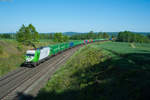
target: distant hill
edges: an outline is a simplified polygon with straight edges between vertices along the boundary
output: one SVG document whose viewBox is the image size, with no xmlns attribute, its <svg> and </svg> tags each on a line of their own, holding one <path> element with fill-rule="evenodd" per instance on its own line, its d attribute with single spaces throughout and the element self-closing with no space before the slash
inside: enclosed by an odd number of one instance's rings
<svg viewBox="0 0 150 100">
<path fill-rule="evenodd" d="M 107 34 L 112 35 L 116 35 L 120 32 L 106 32 Z"/>
<path fill-rule="evenodd" d="M 82 33 L 82 34 L 87 33 L 89 32 L 83 32 L 85 33 L 82 32 L 65 32 L 62 34 L 70 36 L 77 34 L 81 34 Z M 150 32 L 133 32 L 133 33 L 146 35 L 150 34 Z M 106 32 L 107 34 L 112 35 L 116 35 L 120 32 Z M 96 33 L 98 33 L 97 31 Z"/>
<path fill-rule="evenodd" d="M 79 34 L 79 32 L 63 32 L 64 36 L 65 35 L 71 36 L 75 34 Z"/>
<path fill-rule="evenodd" d="M 70 36 L 77 34 L 82 34 L 87 33 L 89 32 L 83 32 L 85 33 L 81 32 L 65 32 L 62 34 Z M 114 34 L 115 35 L 116 35 L 120 32 L 105 32 L 108 33 L 110 35 Z M 97 33 L 99 32 L 94 32 Z"/>
</svg>

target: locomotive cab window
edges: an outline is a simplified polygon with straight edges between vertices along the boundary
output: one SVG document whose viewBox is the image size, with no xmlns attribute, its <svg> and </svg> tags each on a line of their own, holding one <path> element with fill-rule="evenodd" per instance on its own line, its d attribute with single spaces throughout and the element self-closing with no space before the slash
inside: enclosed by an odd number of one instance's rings
<svg viewBox="0 0 150 100">
<path fill-rule="evenodd" d="M 34 56 L 34 54 L 26 54 L 26 56 Z"/>
</svg>

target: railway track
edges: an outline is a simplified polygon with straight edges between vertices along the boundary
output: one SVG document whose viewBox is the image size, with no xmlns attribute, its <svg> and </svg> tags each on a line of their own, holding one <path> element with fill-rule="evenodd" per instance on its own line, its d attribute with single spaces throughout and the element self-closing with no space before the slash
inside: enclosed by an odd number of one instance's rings
<svg viewBox="0 0 150 100">
<path fill-rule="evenodd" d="M 16 70 L 17 71 L 12 72 L 7 75 L 0 78 L 0 100 L 11 100 L 15 99 L 16 100 L 21 99 L 19 98 L 23 96 L 18 95 L 18 93 L 23 93 L 32 95 L 36 95 L 41 87 L 46 83 L 50 76 L 51 75 L 55 72 L 57 68 L 64 64 L 69 57 L 77 50 L 78 50 L 80 46 L 73 48 L 62 53 L 56 56 L 55 56 L 48 60 L 38 66 L 34 68 L 27 68 L 23 67 Z"/>
</svg>

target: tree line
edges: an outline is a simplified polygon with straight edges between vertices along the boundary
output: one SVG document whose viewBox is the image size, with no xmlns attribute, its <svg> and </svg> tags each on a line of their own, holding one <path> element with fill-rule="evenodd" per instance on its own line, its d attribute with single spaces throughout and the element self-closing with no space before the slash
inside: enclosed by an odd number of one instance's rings
<svg viewBox="0 0 150 100">
<path fill-rule="evenodd" d="M 95 32 L 91 31 L 87 33 L 78 33 L 70 36 L 64 35 L 64 34 L 60 32 L 56 33 L 41 33 L 39 34 L 36 29 L 32 24 L 27 25 L 29 26 L 22 25 L 20 29 L 16 32 L 16 34 L 14 33 L 0 34 L 0 38 L 5 39 L 15 39 L 19 42 L 23 44 L 31 43 L 35 42 L 39 42 L 39 40 L 44 39 L 50 39 L 56 42 L 66 42 L 70 40 L 78 40 L 93 39 L 106 38 L 104 39 L 114 38 L 117 40 L 115 41 L 124 42 L 131 42 L 146 43 L 150 43 L 150 34 L 146 35 L 141 34 L 137 34 L 133 32 L 127 31 L 120 32 L 116 35 L 112 34 L 114 35 L 109 35 L 108 33 L 104 32 Z"/>
<path fill-rule="evenodd" d="M 16 39 L 16 35 L 17 37 L 16 33 L 1 33 L 0 36 L 1 39 Z M 38 36 L 39 34 L 39 39 L 53 39 L 54 38 L 54 34 L 52 33 L 39 33 Z"/>
<path fill-rule="evenodd" d="M 110 38 L 109 34 L 108 34 L 105 32 L 93 33 L 95 32 L 91 31 L 87 33 L 79 33 L 71 36 L 70 39 L 75 40 L 79 40 L 92 39 L 106 38 Z"/>
<path fill-rule="evenodd" d="M 120 32 L 118 33 L 116 41 L 123 42 L 132 42 L 145 43 L 150 43 L 150 34 L 146 36 L 141 34 L 137 34 L 129 31 L 123 31 L 125 32 Z"/>
<path fill-rule="evenodd" d="M 92 30 L 91 32 L 87 33 L 78 33 L 71 36 L 64 35 L 64 34 L 60 32 L 56 33 L 38 33 L 38 38 L 36 39 L 51 39 L 55 41 L 60 41 L 58 40 L 63 41 L 70 39 L 73 40 L 78 40 L 93 39 L 103 38 L 107 38 L 111 37 L 110 35 L 105 32 L 94 33 Z M 18 33 L 26 36 L 29 37 L 29 41 L 30 39 L 30 37 L 35 37 L 33 36 L 29 36 L 33 33 L 34 35 L 34 32 L 32 32 L 28 31 L 28 29 L 30 30 L 31 28 L 28 28 L 23 25 L 20 29 L 15 35 L 15 33 L 11 34 L 7 33 L 9 34 L 0 34 L 0 38 L 9 39 L 17 39 L 18 37 L 17 38 Z M 54 37 L 58 37 L 60 39 L 55 40 L 53 39 L 57 39 Z M 25 29 L 26 27 L 26 31 L 22 32 L 21 31 Z M 34 31 L 35 29 L 35 27 L 33 25 L 29 25 L 33 27 L 34 27 Z M 28 35 L 25 35 L 26 34 Z"/>
<path fill-rule="evenodd" d="M 57 33 L 45 33 L 47 34 L 43 33 L 40 33 L 40 34 L 37 32 L 35 27 L 31 24 L 27 25 L 29 26 L 22 25 L 20 29 L 15 33 L 17 34 L 13 33 L 0 34 L 0 39 L 15 39 L 20 43 L 29 45 L 27 44 L 33 44 L 35 42 L 39 42 L 40 39 L 51 39 L 56 42 L 65 42 L 69 41 L 69 37 L 67 35 L 63 35 L 61 32 Z"/>
<path fill-rule="evenodd" d="M 2 33 L 4 34 L 0 34 L 0 38 L 3 39 L 16 39 L 16 34 L 14 33 Z"/>
<path fill-rule="evenodd" d="M 22 25 L 22 26 L 16 34 L 16 40 L 21 43 L 25 44 L 29 44 L 27 43 L 32 44 L 35 42 L 39 42 L 40 39 L 51 39 L 56 42 L 65 42 L 69 41 L 69 37 L 65 35 L 61 34 L 63 33 L 48 34 L 40 34 L 37 32 L 35 27 L 31 24 L 27 25 L 29 26 Z"/>
<path fill-rule="evenodd" d="M 56 33 L 40 33 L 39 35 L 40 39 L 50 39 L 54 41 L 55 42 L 65 42 L 69 41 L 69 36 L 65 35 L 62 34 L 64 33 L 58 32 Z"/>
</svg>

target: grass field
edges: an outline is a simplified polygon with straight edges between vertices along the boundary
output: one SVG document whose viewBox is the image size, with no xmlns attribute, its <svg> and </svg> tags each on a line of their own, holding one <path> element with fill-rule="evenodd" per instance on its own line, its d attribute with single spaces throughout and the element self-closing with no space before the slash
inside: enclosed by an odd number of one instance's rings
<svg viewBox="0 0 150 100">
<path fill-rule="evenodd" d="M 106 50 L 107 51 L 114 51 L 120 54 L 135 53 L 143 53 L 150 52 L 150 44 L 145 43 L 139 44 L 141 43 L 128 43 L 114 42 L 106 42 L 102 44 L 98 43 L 95 45 L 93 46 L 97 46 L 101 48 Z"/>
<path fill-rule="evenodd" d="M 149 97 L 150 83 L 150 44 L 136 44 L 113 42 L 106 42 L 102 43 L 97 43 L 84 47 L 78 51 L 76 53 L 68 62 L 53 75 L 45 87 L 41 90 L 39 94 L 36 98 L 36 100 L 59 100 L 57 99 L 64 100 L 147 100 L 150 96 Z"/>
</svg>

